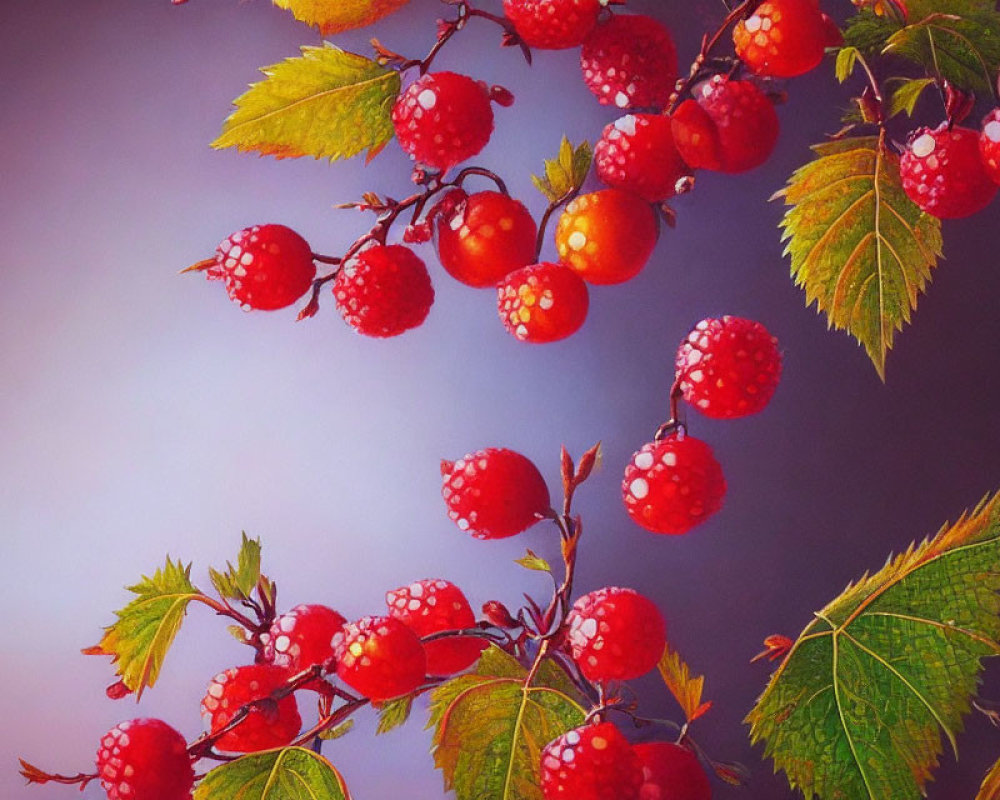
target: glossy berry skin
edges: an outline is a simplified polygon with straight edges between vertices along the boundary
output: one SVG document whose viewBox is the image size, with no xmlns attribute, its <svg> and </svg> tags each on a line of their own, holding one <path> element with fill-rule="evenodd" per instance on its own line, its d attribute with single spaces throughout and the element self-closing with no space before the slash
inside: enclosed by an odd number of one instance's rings
<svg viewBox="0 0 1000 800">
<path fill-rule="evenodd" d="M 385 593 L 389 616 L 402 622 L 421 638 L 442 631 L 472 629 L 476 623 L 474 612 L 462 591 L 452 583 L 441 579 L 426 579 Z M 464 670 L 476 662 L 487 645 L 485 639 L 472 637 L 455 637 L 424 643 L 427 662 L 426 671 L 432 675 L 450 675 Z"/>
<path fill-rule="evenodd" d="M 283 225 L 267 224 L 244 229 L 231 235 L 217 246 L 214 263 L 207 267 L 205 274 L 211 280 L 223 280 L 230 298 L 245 310 L 275 310 L 289 306 L 310 290 L 316 271 L 310 246 L 298 233 Z"/>
<path fill-rule="evenodd" d="M 998 187 L 990 178 L 980 156 L 980 133 L 967 128 L 955 126 L 949 131 L 946 122 L 935 129 L 922 128 L 911 134 L 900 160 L 900 171 L 904 191 L 924 212 L 939 218 L 959 218 L 969 216 L 983 209 L 993 199 Z"/>
<path fill-rule="evenodd" d="M 988 175 L 994 182 L 1000 184 L 1000 109 L 994 109 L 984 118 L 979 140 L 980 155 Z"/>
<path fill-rule="evenodd" d="M 592 681 L 627 680 L 639 677 L 654 668 L 662 655 L 666 642 L 666 626 L 661 614 L 653 602 L 633 589 L 616 587 L 607 587 L 582 596 L 575 602 L 567 618 L 568 629 L 567 640 L 572 657 L 586 678 Z"/>
<path fill-rule="evenodd" d="M 377 245 L 364 250 L 353 260 L 342 267 L 334 281 L 333 291 L 338 309 L 345 321 L 363 335 L 379 338 L 386 338 L 398 335 L 423 324 L 434 301 L 434 292 L 425 263 L 411 250 L 401 245 Z"/>
<path fill-rule="evenodd" d="M 781 374 L 781 357 L 777 341 L 760 322 L 725 315 L 720 319 L 709 318 L 699 322 L 682 343 L 676 357 L 676 373 L 685 401 L 708 417 L 720 419 L 732 419 L 756 413 L 765 408 L 777 388 Z"/>
<path fill-rule="evenodd" d="M 97 773 L 109 800 L 189 800 L 194 780 L 194 773 L 184 737 L 170 726 L 158 719 L 141 718 L 120 723 L 102 737 L 96 759 Z"/>
<path fill-rule="evenodd" d="M 579 46 L 595 26 L 602 7 L 600 0 L 503 0 L 504 14 L 514 26 L 518 34 L 529 47 L 540 49 L 564 49 Z"/>
<path fill-rule="evenodd" d="M 330 639 L 346 623 L 346 619 L 337 612 L 323 605 L 299 605 L 275 619 L 268 633 L 262 637 L 265 645 L 264 656 L 266 662 L 286 669 L 293 674 L 315 665 L 322 665 L 333 656 Z"/>
<path fill-rule="evenodd" d="M 545 800 L 638 800 L 642 777 L 641 765 L 630 744 L 612 722 L 604 722 L 594 725 L 586 725 L 568 732 L 549 743 L 542 751 L 540 784 Z"/>
<path fill-rule="evenodd" d="M 668 742 L 650 742 L 633 745 L 633 749 L 642 766 L 644 780 L 639 795 L 640 800 L 711 800 L 712 794 L 709 781 L 695 754 L 686 747 Z"/>
<path fill-rule="evenodd" d="M 519 269 L 507 276 L 498 286 L 498 310 L 500 318 L 508 332 L 520 341 L 534 343 L 547 343 L 563 339 L 573 334 L 584 324 L 589 308 L 589 293 L 585 283 L 574 270 L 561 264 L 544 262 Z"/>
<path fill-rule="evenodd" d="M 662 109 L 668 102 L 677 78 L 677 59 L 676 48 L 668 29 L 655 19 L 644 15 L 628 15 L 616 14 L 607 21 L 596 26 L 583 43 L 581 53 L 581 66 L 585 83 L 603 105 L 613 105 L 622 109 Z"/>
<path fill-rule="evenodd" d="M 708 445 L 694 437 L 674 433 L 661 440 L 648 443 L 635 453 L 626 468 L 622 488 L 624 503 L 629 514 L 636 523 L 653 533 L 682 534 L 704 521 L 722 507 L 726 486 L 722 470 Z"/>
<path fill-rule="evenodd" d="M 550 498 L 549 491 L 538 469 L 528 458 L 512 450 L 499 448 L 488 448 L 469 454 L 454 462 L 442 461 L 441 472 L 443 479 L 442 494 L 447 506 L 449 518 L 462 530 L 479 539 L 499 539 L 516 535 L 534 524 L 550 510 Z"/>
<path fill-rule="evenodd" d="M 602 285 L 623 283 L 638 275 L 653 252 L 658 236 L 658 221 L 652 207 L 639 196 L 616 189 L 607 189 L 577 197 L 567 205 L 560 217 L 556 230 L 555 239 L 560 262 L 572 268 L 588 283 Z"/>
<path fill-rule="evenodd" d="M 402 148 L 418 162 L 432 169 L 445 171 L 480 152 L 488 142 L 493 130 L 494 120 L 489 91 L 486 85 L 467 76 L 451 72 L 438 72 L 424 75 L 414 82 L 400 96 L 392 109 L 392 120 L 397 138 Z"/>
<path fill-rule="evenodd" d="M 813 70 L 822 60 L 830 33 L 816 0 L 766 0 L 745 20 L 741 20 L 734 29 L 733 36 L 737 55 L 755 74 L 766 77 L 789 78 L 801 75 Z"/>
<path fill-rule="evenodd" d="M 678 181 L 691 173 L 681 157 L 674 143 L 671 119 L 662 115 L 642 114 L 629 114 L 607 126 L 595 148 L 595 160 L 598 176 L 606 185 L 636 194 L 649 202 L 660 202 L 675 195 Z"/>
<path fill-rule="evenodd" d="M 201 714 L 207 732 L 214 732 L 226 726 L 245 704 L 269 697 L 273 691 L 284 685 L 288 678 L 288 670 L 269 664 L 257 664 L 246 666 L 234 667 L 220 673 L 213 678 L 201 703 Z M 245 753 L 285 746 L 291 742 L 301 730 L 302 724 L 294 695 L 288 695 L 277 702 L 254 708 L 244 720 L 217 740 L 216 748 L 223 752 Z"/>
<path fill-rule="evenodd" d="M 439 260 L 448 273 L 462 283 L 476 288 L 493 287 L 509 273 L 533 262 L 537 235 L 537 226 L 529 211 L 522 203 L 500 192 L 486 191 L 467 196 L 459 190 L 449 196 L 448 211 L 437 217 L 437 240 Z"/>
<path fill-rule="evenodd" d="M 401 621 L 390 617 L 369 617 L 348 624 L 332 638 L 332 645 L 337 665 L 337 675 L 343 682 L 374 702 L 382 702 L 410 693 L 422 684 L 427 673 L 425 652 L 417 635 Z"/>
<path fill-rule="evenodd" d="M 748 81 L 730 80 L 717 75 L 695 88 L 693 100 L 685 100 L 672 117 L 675 144 L 682 157 L 688 165 L 728 173 L 740 173 L 759 167 L 769 158 L 777 142 L 780 129 L 778 117 L 770 100 L 756 85 Z M 695 105 L 705 113 L 700 115 Z"/>
</svg>

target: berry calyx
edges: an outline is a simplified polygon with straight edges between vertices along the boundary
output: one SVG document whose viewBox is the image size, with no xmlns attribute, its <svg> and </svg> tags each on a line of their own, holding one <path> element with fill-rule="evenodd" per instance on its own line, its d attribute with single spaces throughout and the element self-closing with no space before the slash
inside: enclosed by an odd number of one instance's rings
<svg viewBox="0 0 1000 800">
<path fill-rule="evenodd" d="M 777 388 L 781 374 L 781 357 L 777 341 L 760 322 L 725 315 L 720 319 L 709 318 L 700 321 L 681 344 L 676 357 L 676 373 L 685 401 L 708 417 L 720 419 L 732 419 L 756 413 L 765 408 Z"/>
<path fill-rule="evenodd" d="M 522 203 L 500 192 L 486 191 L 467 196 L 459 189 L 444 198 L 448 211 L 437 216 L 438 248 L 439 260 L 448 273 L 464 284 L 478 288 L 494 286 L 509 273 L 532 263 L 536 247 L 537 227 L 530 213 Z"/>
<path fill-rule="evenodd" d="M 750 16 L 736 25 L 733 35 L 737 55 L 755 74 L 768 77 L 791 78 L 810 71 L 821 63 L 831 33 L 816 0 L 767 0 L 758 6 Z"/>
<path fill-rule="evenodd" d="M 574 729 L 550 742 L 542 751 L 540 784 L 545 800 L 638 800 L 643 777 L 641 765 L 630 744 L 612 722 L 603 722 Z"/>
<path fill-rule="evenodd" d="M 443 171 L 479 153 L 489 141 L 493 130 L 494 122 L 490 93 L 486 85 L 467 76 L 451 72 L 427 73 L 419 78 L 400 95 L 392 109 L 392 120 L 397 138 L 402 148 L 418 162 L 430 168 Z"/>
<path fill-rule="evenodd" d="M 232 234 L 218 245 L 214 261 L 204 262 L 195 265 L 190 269 L 204 269 L 207 279 L 224 281 L 229 297 L 244 310 L 274 310 L 287 307 L 302 297 L 311 287 L 316 271 L 310 246 L 299 234 L 284 225 L 266 224 L 247 228 Z"/>
<path fill-rule="evenodd" d="M 674 88 L 678 70 L 676 48 L 669 30 L 656 19 L 643 15 L 614 15 L 607 21 L 596 26 L 583 42 L 581 53 L 581 66 L 585 83 L 602 104 L 616 106 L 623 109 L 664 108 Z"/>
<path fill-rule="evenodd" d="M 476 623 L 474 612 L 462 591 L 452 583 L 441 579 L 426 579 L 385 593 L 389 616 L 403 623 L 421 638 L 441 631 L 473 629 Z M 428 642 L 423 645 L 427 658 L 426 672 L 432 675 L 450 675 L 461 671 L 474 664 L 487 644 L 484 639 L 473 637 L 455 637 Z"/>
<path fill-rule="evenodd" d="M 984 118 L 979 140 L 981 158 L 987 173 L 994 182 L 1000 184 L 1000 108 L 993 110 Z"/>
<path fill-rule="evenodd" d="M 333 291 L 338 309 L 345 321 L 363 335 L 381 338 L 396 336 L 423 323 L 433 303 L 434 291 L 424 262 L 411 250 L 401 245 L 376 245 L 365 250 L 341 268 L 334 281 Z"/>
<path fill-rule="evenodd" d="M 959 218 L 969 216 L 983 209 L 993 199 L 998 187 L 989 176 L 980 155 L 980 133 L 957 125 L 949 129 L 947 123 L 942 123 L 937 129 L 921 128 L 911 134 L 900 160 L 900 171 L 904 192 L 926 213 L 939 218 Z"/>
<path fill-rule="evenodd" d="M 687 747 L 669 742 L 649 742 L 634 745 L 633 750 L 641 763 L 644 779 L 639 795 L 641 800 L 711 800 L 711 785 L 695 754 Z"/>
<path fill-rule="evenodd" d="M 586 678 L 592 681 L 627 680 L 639 677 L 654 668 L 662 655 L 666 642 L 666 626 L 661 614 L 653 602 L 633 589 L 617 587 L 607 587 L 582 596 L 574 604 L 567 618 L 568 631 L 567 640 L 572 657 Z"/>
<path fill-rule="evenodd" d="M 617 189 L 607 189 L 577 197 L 567 205 L 560 217 L 555 234 L 556 245 L 561 263 L 572 268 L 586 281 L 593 284 L 617 284 L 630 280 L 642 270 L 652 253 L 658 237 L 658 222 L 652 207 L 639 196 Z"/>
<path fill-rule="evenodd" d="M 500 318 L 508 332 L 521 341 L 533 343 L 547 343 L 563 339 L 573 334 L 584 324 L 589 308 L 589 293 L 585 283 L 575 271 L 563 265 L 544 262 L 513 271 L 498 285 L 498 310 Z"/>
<path fill-rule="evenodd" d="M 634 454 L 625 471 L 622 489 L 626 510 L 636 523 L 653 533 L 682 534 L 704 521 L 721 508 L 726 489 L 723 473 L 709 446 L 700 440 L 680 432 L 676 432 L 658 441 L 649 442 Z"/>
<path fill-rule="evenodd" d="M 119 723 L 102 737 L 96 760 L 97 771 L 101 784 L 110 800 L 188 800 L 194 780 L 194 773 L 184 737 L 175 729 L 158 719 L 142 718 Z"/>
<path fill-rule="evenodd" d="M 294 673 L 315 665 L 321 665 L 332 657 L 331 638 L 346 623 L 346 619 L 334 610 L 322 605 L 308 605 L 302 604 L 276 618 L 267 634 L 263 636 L 265 661 Z"/>
<path fill-rule="evenodd" d="M 512 450 L 499 448 L 487 448 L 469 454 L 454 462 L 442 461 L 441 468 L 443 479 L 442 494 L 447 506 L 449 518 L 461 529 L 480 539 L 496 539 L 509 537 L 520 533 L 540 520 L 550 510 L 550 495 L 544 480 L 537 468 L 528 458 Z"/>
<path fill-rule="evenodd" d="M 207 731 L 213 734 L 224 728 L 245 705 L 262 700 L 236 727 L 221 736 L 216 742 L 216 749 L 224 752 L 245 753 L 285 746 L 291 742 L 301 730 L 302 724 L 294 695 L 289 695 L 275 702 L 269 698 L 275 690 L 284 685 L 289 673 L 283 668 L 268 664 L 256 664 L 231 668 L 218 674 L 213 678 L 201 703 L 201 715 Z"/>
<path fill-rule="evenodd" d="M 510 20 L 521 39 L 530 47 L 541 49 L 564 49 L 579 46 L 595 26 L 602 7 L 600 0 L 503 0 L 504 15 Z"/>
<path fill-rule="evenodd" d="M 660 202 L 677 194 L 677 183 L 681 178 L 690 174 L 690 170 L 681 157 L 674 143 L 671 119 L 662 115 L 644 114 L 629 114 L 607 126 L 595 148 L 595 160 L 598 176 L 606 185 L 636 194 L 650 202 Z"/>
<path fill-rule="evenodd" d="M 427 672 L 425 652 L 417 635 L 404 623 L 391 617 L 376 617 L 368 616 L 344 626 L 333 638 L 331 642 L 337 665 L 337 675 L 342 681 L 373 701 L 382 702 L 410 693 L 421 685 Z"/>
</svg>

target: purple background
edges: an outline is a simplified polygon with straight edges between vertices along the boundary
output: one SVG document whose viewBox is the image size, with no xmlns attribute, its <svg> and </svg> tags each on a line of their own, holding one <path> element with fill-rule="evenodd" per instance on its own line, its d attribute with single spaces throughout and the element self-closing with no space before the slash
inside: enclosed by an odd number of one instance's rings
<svg viewBox="0 0 1000 800">
<path fill-rule="evenodd" d="M 750 765 L 754 784 L 741 794 L 720 786 L 716 795 L 771 800 L 792 794 L 748 744 L 741 720 L 766 682 L 769 667 L 747 663 L 768 633 L 794 635 L 850 580 L 969 507 L 1000 484 L 996 238 L 997 208 L 945 227 L 947 259 L 888 362 L 888 383 L 882 386 L 863 352 L 845 335 L 831 333 L 790 281 L 775 227 L 783 210 L 765 200 L 808 155 L 807 145 L 834 129 L 847 93 L 835 87 L 829 64 L 790 85 L 779 150 L 766 166 L 742 178 L 702 174 L 695 193 L 678 201 L 679 227 L 665 232 L 650 266 L 629 285 L 594 290 L 589 322 L 572 340 L 540 348 L 519 344 L 498 325 L 493 294 L 451 282 L 424 248 L 439 295 L 425 327 L 393 341 L 363 340 L 343 325 L 328 294 L 319 318 L 296 325 L 293 311 L 247 315 L 228 302 L 221 287 L 177 271 L 209 254 L 226 234 L 250 224 L 277 221 L 296 227 L 321 252 L 338 253 L 363 231 L 367 219 L 331 207 L 368 191 L 406 193 L 408 162 L 393 143 L 374 165 L 266 160 L 208 149 L 233 98 L 259 77 L 256 68 L 291 56 L 318 36 L 266 2 L 199 0 L 175 9 L 165 0 L 16 0 L 0 4 L 0 187 L 0 313 L 5 333 L 0 350 L 0 519 L 8 632 L 0 638 L 2 746 L 0 796 L 40 799 L 77 797 L 71 787 L 22 788 L 14 756 L 66 773 L 89 769 L 100 734 L 123 718 L 161 715 L 191 738 L 199 732 L 198 702 L 211 675 L 248 657 L 204 608 L 193 608 L 159 683 L 140 704 L 104 699 L 108 662 L 79 655 L 129 596 L 121 589 L 171 556 L 195 562 L 193 577 L 205 587 L 207 567 L 234 558 L 241 529 L 264 540 L 266 571 L 279 582 L 281 606 L 324 601 L 350 617 L 379 611 L 384 591 L 421 577 L 447 577 L 466 587 L 474 605 L 495 597 L 515 606 L 523 591 L 545 594 L 545 580 L 512 564 L 529 547 L 557 559 L 554 533 L 542 526 L 517 539 L 483 544 L 461 534 L 443 515 L 437 462 L 490 444 L 516 448 L 534 459 L 555 488 L 560 443 L 577 455 L 600 438 L 606 465 L 578 497 L 587 527 L 577 589 L 629 584 L 655 598 L 667 618 L 672 643 L 706 679 L 715 708 L 695 732 L 711 754 Z M 686 538 L 656 537 L 630 524 L 618 497 L 622 466 L 665 417 L 674 347 L 696 320 L 725 312 L 758 318 L 782 340 L 784 382 L 766 413 L 735 423 L 715 423 L 690 414 L 691 430 L 714 446 L 730 483 L 724 511 Z M 563 135 L 594 138 L 615 113 L 597 105 L 581 83 L 574 53 L 541 53 L 530 71 L 513 51 L 496 50 L 493 26 L 476 20 L 441 56 L 439 67 L 465 69 L 517 93 L 515 109 L 499 110 L 496 137 L 477 162 L 499 169 L 537 215 L 544 205 L 527 180 Z M 441 796 L 419 712 L 409 726 L 375 742 L 368 714 L 352 735 L 326 748 L 359 799 Z M 961 766 L 947 752 L 931 799 L 969 799 L 1000 750 L 1000 735 L 976 714 L 961 741 Z M 374 31 L 391 48 L 419 56 L 429 47 L 439 3 L 417 0 Z M 654 13 L 672 25 L 685 64 L 720 7 L 707 1 L 667 4 L 635 0 L 633 10 Z M 678 715 L 662 686 L 652 676 L 636 684 L 649 716 Z M 337 37 L 337 43 L 364 53 L 369 31 Z M 1000 697 L 995 668 L 985 694 Z"/>
</svg>

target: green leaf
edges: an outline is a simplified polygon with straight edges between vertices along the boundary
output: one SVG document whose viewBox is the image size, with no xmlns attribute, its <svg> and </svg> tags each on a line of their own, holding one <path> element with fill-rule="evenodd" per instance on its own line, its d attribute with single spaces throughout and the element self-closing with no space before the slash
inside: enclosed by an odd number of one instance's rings
<svg viewBox="0 0 1000 800">
<path fill-rule="evenodd" d="M 891 98 L 889 108 L 889 116 L 893 117 L 903 112 L 912 117 L 916 106 L 925 89 L 935 84 L 935 80 L 931 78 L 905 79 L 894 92 Z"/>
<path fill-rule="evenodd" d="M 837 54 L 835 68 L 836 79 L 842 84 L 851 76 L 860 54 L 859 48 L 846 46 L 840 49 Z"/>
<path fill-rule="evenodd" d="M 348 718 L 343 722 L 330 729 L 323 731 L 319 734 L 319 738 L 325 741 L 338 739 L 348 734 L 353 728 L 356 721 L 352 718 Z"/>
<path fill-rule="evenodd" d="M 430 726 L 434 728 L 433 751 L 436 766 L 443 771 L 445 790 L 455 790 L 457 800 L 543 800 L 538 781 L 541 751 L 552 739 L 582 724 L 585 716 L 579 697 L 565 673 L 550 661 L 543 662 L 532 685 L 526 688 L 527 671 L 514 659 L 494 646 L 483 653 L 475 673 L 460 676 L 437 688 L 432 694 Z"/>
<path fill-rule="evenodd" d="M 321 755 L 300 747 L 289 747 L 281 749 L 265 751 L 244 756 L 210 771 L 195 789 L 194 800 L 350 800 L 350 795 L 340 773 Z"/>
<path fill-rule="evenodd" d="M 400 90 L 400 77 L 397 71 L 381 67 L 374 61 L 327 44 L 319 47 L 302 47 L 302 55 L 263 69 L 266 79 L 254 85 L 234 102 L 236 109 L 224 124 L 222 133 L 211 145 L 216 148 L 234 147 L 240 151 L 254 151 L 279 158 L 306 156 L 333 160 L 351 157 L 368 148 L 370 158 L 392 138 L 391 107 Z"/>
<path fill-rule="evenodd" d="M 533 182 L 537 189 L 552 202 L 556 202 L 581 188 L 590 170 L 593 159 L 593 149 L 587 140 L 574 147 L 565 135 L 561 142 L 559 152 L 555 159 L 547 159 L 544 163 L 544 177 L 532 176 Z"/>
<path fill-rule="evenodd" d="M 765 753 L 807 799 L 842 800 L 915 800 L 921 796 L 942 751 L 942 733 L 953 745 L 978 683 L 982 657 L 1000 654 L 1000 495 L 996 495 L 959 521 L 889 561 L 879 573 L 864 576 L 819 613 L 798 638 L 748 718 L 753 742 L 766 741 Z"/>
<path fill-rule="evenodd" d="M 532 550 L 528 549 L 526 555 L 519 559 L 515 559 L 515 563 L 529 570 L 551 573 L 551 567 L 547 561 L 535 554 Z"/>
<path fill-rule="evenodd" d="M 844 32 L 845 47 L 852 47 L 866 55 L 873 55 L 881 51 L 890 37 L 900 29 L 900 25 L 890 16 L 880 16 L 869 10 L 863 10 L 848 20 Z"/>
<path fill-rule="evenodd" d="M 403 725 L 409 718 L 415 696 L 411 694 L 374 705 L 379 715 L 376 734 L 381 735 Z"/>
<path fill-rule="evenodd" d="M 241 547 L 238 555 L 236 568 L 227 561 L 227 571 L 223 573 L 210 568 L 210 577 L 214 586 L 221 596 L 227 599 L 241 600 L 250 596 L 260 580 L 261 544 L 259 539 L 250 539 L 243 531 Z"/>
<path fill-rule="evenodd" d="M 319 29 L 321 34 L 326 35 L 369 25 L 403 7 L 410 0 L 273 0 L 275 6 L 291 11 L 295 18 Z"/>
<path fill-rule="evenodd" d="M 203 596 L 190 580 L 190 564 L 185 567 L 179 562 L 173 562 L 168 556 L 164 567 L 157 570 L 151 578 L 144 576 L 138 584 L 126 588 L 138 596 L 116 614 L 118 621 L 105 629 L 105 634 L 95 650 L 112 657 L 117 664 L 117 673 L 126 686 L 140 698 L 144 688 L 153 686 L 158 678 L 165 656 L 182 624 L 189 602 Z"/>
<path fill-rule="evenodd" d="M 898 158 L 876 137 L 848 138 L 813 147 L 819 158 L 795 171 L 786 188 L 777 194 L 789 207 L 781 224 L 785 253 L 791 255 L 791 271 L 797 285 L 805 287 L 807 304 L 816 302 L 818 309 L 827 314 L 829 326 L 849 331 L 865 348 L 880 377 L 884 380 L 885 361 L 896 331 L 909 321 L 919 295 L 931 278 L 931 271 L 941 254 L 940 221 L 924 213 L 905 195 L 901 184 Z"/>
</svg>

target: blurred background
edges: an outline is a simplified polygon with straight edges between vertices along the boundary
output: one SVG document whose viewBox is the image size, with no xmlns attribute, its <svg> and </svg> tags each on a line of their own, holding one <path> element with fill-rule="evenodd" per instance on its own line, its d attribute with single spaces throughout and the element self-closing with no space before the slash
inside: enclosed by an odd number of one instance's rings
<svg viewBox="0 0 1000 800">
<path fill-rule="evenodd" d="M 103 696 L 114 675 L 106 659 L 81 656 L 130 597 L 123 588 L 162 564 L 165 554 L 194 563 L 192 577 L 207 588 L 207 568 L 235 558 L 241 531 L 263 538 L 265 571 L 278 582 L 282 609 L 303 602 L 325 602 L 349 617 L 381 612 L 385 591 L 423 577 L 445 577 L 464 587 L 474 605 L 547 592 L 545 579 L 512 563 L 528 548 L 558 559 L 555 532 L 541 525 L 517 539 L 479 543 L 460 532 L 445 516 L 437 463 L 485 446 L 510 446 L 535 460 L 556 491 L 560 444 L 576 455 L 601 439 L 605 464 L 577 498 L 587 526 L 577 585 L 579 593 L 610 584 L 631 586 L 656 599 L 668 621 L 670 640 L 705 681 L 714 708 L 695 733 L 710 754 L 749 766 L 753 783 L 741 793 L 718 785 L 717 796 L 769 800 L 794 796 L 748 741 L 742 719 L 767 681 L 769 666 L 748 663 L 768 634 L 794 635 L 851 580 L 1000 487 L 998 207 L 944 227 L 947 258 L 889 358 L 885 386 L 854 341 L 827 328 L 790 280 L 776 227 L 783 208 L 766 200 L 838 122 L 849 93 L 835 85 L 830 64 L 789 84 L 778 151 L 767 165 L 743 177 L 700 174 L 695 192 L 677 201 L 678 227 L 664 232 L 652 262 L 633 283 L 593 290 L 591 316 L 579 335 L 541 348 L 515 342 L 496 320 L 495 295 L 452 282 L 424 246 L 438 298 L 425 326 L 393 341 L 365 340 L 343 324 L 328 293 L 318 318 L 296 324 L 294 310 L 246 314 L 229 302 L 222 286 L 177 270 L 210 255 L 223 237 L 253 223 L 280 222 L 296 228 L 319 251 L 336 255 L 367 228 L 369 218 L 332 207 L 368 192 L 407 193 L 409 162 L 393 143 L 373 164 L 278 161 L 209 149 L 234 98 L 269 65 L 321 38 L 263 0 L 196 0 L 175 8 L 166 0 L 16 0 L 0 4 L 0 258 L 4 277 L 0 300 L 0 552 L 8 632 L 0 638 L 0 796 L 41 800 L 79 796 L 68 786 L 23 787 L 15 756 L 58 772 L 88 771 L 101 734 L 124 718 L 159 715 L 193 739 L 200 731 L 198 703 L 212 674 L 250 657 L 205 609 L 193 607 L 156 687 L 137 706 Z M 690 429 L 713 446 L 730 483 L 724 510 L 686 537 L 656 537 L 631 524 L 619 499 L 622 467 L 665 418 L 675 347 L 696 320 L 725 312 L 759 319 L 779 338 L 784 354 L 784 382 L 766 412 L 728 424 L 689 415 Z M 497 170 L 537 215 L 545 205 L 528 180 L 564 135 L 594 140 L 616 113 L 598 105 L 581 82 L 576 52 L 540 53 L 529 70 L 515 50 L 500 50 L 495 27 L 475 19 L 436 62 L 506 86 L 518 96 L 514 109 L 498 109 L 496 135 L 477 162 Z M 374 742 L 372 717 L 362 714 L 354 734 L 326 746 L 358 799 L 445 796 L 429 755 L 422 707 L 408 726 Z M 961 763 L 946 751 L 931 800 L 971 798 L 1000 750 L 1000 733 L 975 713 L 960 740 Z M 420 58 L 431 45 L 440 3 L 416 0 L 373 30 L 336 37 L 342 47 L 365 53 L 373 33 L 392 49 Z M 722 15 L 719 2 L 630 1 L 632 11 L 654 14 L 672 27 L 684 65 Z M 636 683 L 648 716 L 680 716 L 662 685 L 653 675 Z M 990 668 L 982 695 L 1000 700 L 1000 676 Z"/>
</svg>

